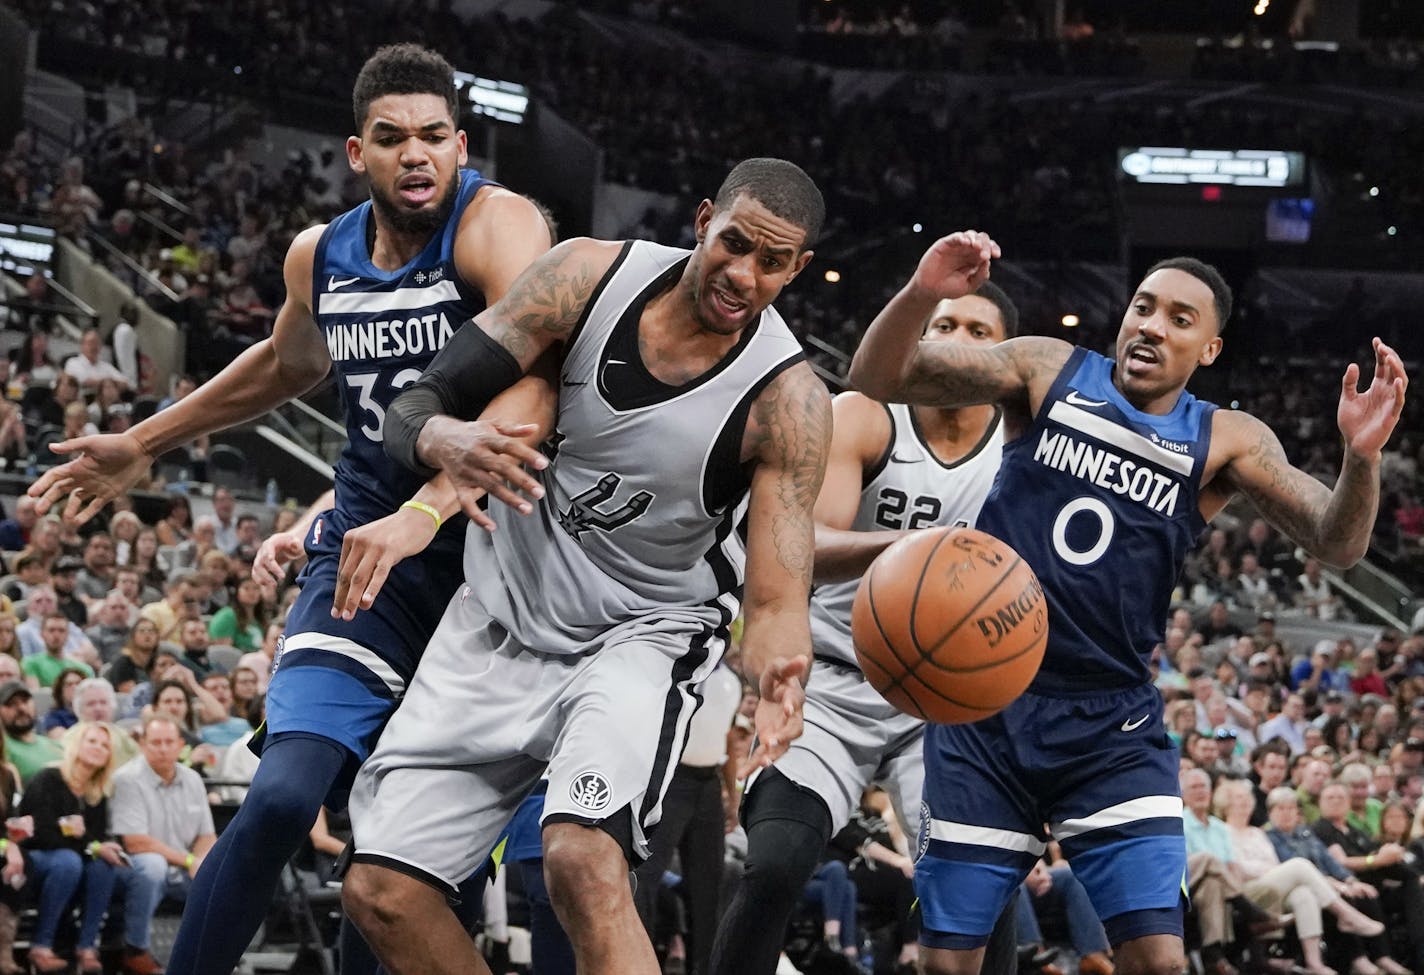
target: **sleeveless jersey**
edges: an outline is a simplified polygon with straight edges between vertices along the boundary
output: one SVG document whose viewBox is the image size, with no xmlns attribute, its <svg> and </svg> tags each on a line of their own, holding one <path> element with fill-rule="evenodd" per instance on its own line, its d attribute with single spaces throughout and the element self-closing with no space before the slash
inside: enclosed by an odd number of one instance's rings
<svg viewBox="0 0 1424 975">
<path fill-rule="evenodd" d="M 961 459 L 947 464 L 941 461 L 926 443 L 915 420 L 913 409 L 901 403 L 884 406 L 890 417 L 892 432 L 888 447 L 873 470 L 865 472 L 859 507 L 850 528 L 855 531 L 901 530 L 954 525 L 974 525 L 995 478 L 1003 446 L 1002 424 L 997 416 L 980 442 Z M 860 579 L 815 586 L 809 607 L 814 656 L 857 666 L 850 630 L 851 609 Z"/>
<path fill-rule="evenodd" d="M 771 380 L 804 358 L 800 346 L 776 311 L 768 306 L 717 365 L 683 386 L 668 386 L 650 375 L 639 353 L 639 320 L 646 304 L 673 284 L 684 270 L 690 252 L 641 241 L 628 242 L 590 297 L 563 364 L 552 463 L 538 475 L 546 492 L 531 514 L 522 517 L 501 503 L 489 506 L 499 530 L 490 534 L 471 527 L 466 550 L 466 578 L 488 614 L 525 646 L 546 653 L 582 653 L 602 645 L 612 628 L 628 623 L 719 638 L 740 607 L 746 549 L 736 525 L 745 508 L 749 482 L 739 457 L 750 405 Z"/>
<path fill-rule="evenodd" d="M 367 233 L 373 203 L 367 201 L 333 219 L 321 236 L 314 259 L 313 312 L 331 357 L 341 399 L 349 441 L 335 468 L 335 507 L 341 515 L 339 530 L 374 521 L 393 512 L 420 488 L 425 479 L 386 458 L 382 448 L 385 413 L 400 390 L 418 377 L 459 326 L 486 306 L 482 294 L 459 278 L 454 257 L 454 244 L 463 211 L 481 187 L 491 184 L 473 170 L 460 172 L 454 208 L 442 229 L 410 263 L 394 271 L 384 271 L 371 264 Z M 461 545 L 463 525 L 446 524 L 432 545 L 450 555 Z"/>
<path fill-rule="evenodd" d="M 1113 360 L 1081 348 L 1074 351 L 1056 379 L 1028 432 L 1005 447 L 1000 471 L 977 526 L 1009 543 L 1034 568 L 1049 604 L 1049 636 L 1043 664 L 1030 689 L 1044 695 L 1123 689 L 1150 681 L 1149 655 L 1163 638 L 1173 584 L 1206 524 L 1199 511 L 1199 486 L 1210 443 L 1211 419 L 1216 407 L 1183 391 L 1171 412 L 1160 416 L 1139 412 L 1113 386 Z"/>
</svg>

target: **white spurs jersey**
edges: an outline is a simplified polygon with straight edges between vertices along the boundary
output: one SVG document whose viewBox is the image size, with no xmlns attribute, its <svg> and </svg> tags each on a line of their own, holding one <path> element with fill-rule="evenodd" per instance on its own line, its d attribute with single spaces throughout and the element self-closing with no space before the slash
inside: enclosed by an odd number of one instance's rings
<svg viewBox="0 0 1424 975">
<path fill-rule="evenodd" d="M 973 526 L 991 488 L 1000 463 L 1003 441 L 1001 416 L 996 416 L 983 438 L 964 457 L 946 465 L 927 446 L 915 420 L 912 408 L 903 404 L 885 405 L 893 429 L 889 445 L 874 469 L 865 472 L 859 507 L 850 529 L 856 531 L 902 530 L 955 525 Z M 852 642 L 850 623 L 852 606 L 860 579 L 815 586 L 811 596 L 810 617 L 814 656 L 858 666 Z"/>
<path fill-rule="evenodd" d="M 531 514 L 522 517 L 501 503 L 489 506 L 498 531 L 470 530 L 466 553 L 466 577 L 487 612 L 522 644 L 543 653 L 568 654 L 598 649 L 614 629 L 629 624 L 696 633 L 715 640 L 740 610 L 746 549 L 736 526 L 745 510 L 750 483 L 739 456 L 750 405 L 771 380 L 805 357 L 780 315 L 768 306 L 720 362 L 686 385 L 668 386 L 650 375 L 639 352 L 638 323 L 646 304 L 673 284 L 681 274 L 691 252 L 641 241 L 628 242 L 591 297 L 568 349 L 562 371 L 551 464 L 537 475 L 546 492 Z"/>
</svg>

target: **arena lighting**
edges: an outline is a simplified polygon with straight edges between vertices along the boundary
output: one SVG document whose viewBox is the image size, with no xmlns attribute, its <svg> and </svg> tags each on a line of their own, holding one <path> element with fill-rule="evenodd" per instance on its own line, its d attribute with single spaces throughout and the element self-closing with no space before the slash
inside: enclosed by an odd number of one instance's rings
<svg viewBox="0 0 1424 975">
<path fill-rule="evenodd" d="M 824 280 L 830 283 L 838 283 L 841 279 L 840 271 L 833 269 L 827 269 L 824 274 Z"/>
<path fill-rule="evenodd" d="M 27 276 L 36 272 L 50 277 L 54 257 L 56 233 L 52 228 L 36 225 L 0 221 L 0 269 Z"/>
<path fill-rule="evenodd" d="M 1064 327 L 1070 328 L 1077 327 L 1080 323 L 1080 318 L 1075 314 L 1068 313 L 1062 316 L 1061 323 Z"/>
<path fill-rule="evenodd" d="M 923 224 L 917 222 L 912 225 L 912 230 L 914 233 L 918 233 L 922 232 L 923 228 Z"/>
<path fill-rule="evenodd" d="M 1367 194 L 1371 197 L 1377 197 L 1379 194 L 1379 188 L 1376 186 L 1371 186 Z"/>
<path fill-rule="evenodd" d="M 483 78 L 467 72 L 455 71 L 454 76 L 457 93 L 467 102 L 474 114 L 490 117 L 500 121 L 518 124 L 523 122 L 527 113 L 529 101 L 529 89 L 524 85 L 512 82 Z"/>
<path fill-rule="evenodd" d="M 1271 150 L 1221 150 L 1172 147 L 1119 148 L 1119 178 L 1141 184 L 1157 183 L 1172 184 L 1215 184 L 1275 188 L 1301 186 L 1305 181 L 1305 156 L 1299 152 Z"/>
<path fill-rule="evenodd" d="M 1397 235 L 1398 231 L 1396 226 L 1392 225 L 1387 228 L 1387 234 L 1392 237 Z"/>
</svg>

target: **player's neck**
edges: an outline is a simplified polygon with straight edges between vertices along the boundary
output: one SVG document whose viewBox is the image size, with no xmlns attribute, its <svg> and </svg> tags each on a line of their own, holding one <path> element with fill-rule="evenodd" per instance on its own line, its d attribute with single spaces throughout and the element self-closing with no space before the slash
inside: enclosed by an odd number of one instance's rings
<svg viewBox="0 0 1424 975">
<path fill-rule="evenodd" d="M 982 441 L 999 412 L 993 405 L 984 404 L 951 409 L 923 406 L 912 406 L 916 423 L 928 446 L 943 460 L 949 462 L 960 458 Z"/>
<path fill-rule="evenodd" d="M 428 244 L 432 235 L 430 231 L 402 232 L 392 228 L 373 213 L 374 234 L 369 240 L 370 261 L 373 265 L 383 271 L 394 271 L 410 263 Z"/>
</svg>

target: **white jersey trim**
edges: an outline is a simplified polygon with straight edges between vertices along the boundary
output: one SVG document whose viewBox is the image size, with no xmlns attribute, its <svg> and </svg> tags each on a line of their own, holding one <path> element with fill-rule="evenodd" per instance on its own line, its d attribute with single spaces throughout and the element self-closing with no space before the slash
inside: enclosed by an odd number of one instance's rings
<svg viewBox="0 0 1424 975">
<path fill-rule="evenodd" d="M 456 283 L 450 280 L 444 280 L 433 285 L 425 287 L 408 287 L 386 292 L 372 292 L 352 291 L 324 292 L 319 296 L 320 313 L 324 315 L 341 314 L 360 314 L 364 316 L 374 313 L 404 311 L 424 308 L 442 302 L 459 300 L 461 296 Z"/>
<path fill-rule="evenodd" d="M 298 650 L 318 650 L 338 654 L 358 662 L 384 683 L 398 699 L 405 693 L 405 682 L 389 663 L 371 650 L 348 639 L 328 634 L 310 632 L 297 634 L 284 638 L 283 653 Z"/>
</svg>

